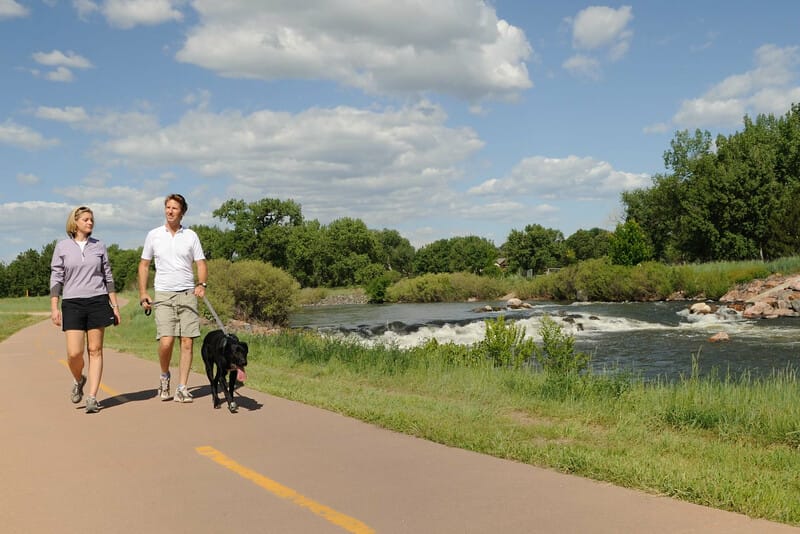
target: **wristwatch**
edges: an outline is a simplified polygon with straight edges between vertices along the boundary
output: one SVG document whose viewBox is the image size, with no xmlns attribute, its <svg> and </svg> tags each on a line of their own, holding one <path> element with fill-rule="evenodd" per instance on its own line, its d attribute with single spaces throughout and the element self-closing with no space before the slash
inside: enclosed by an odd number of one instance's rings
<svg viewBox="0 0 800 534">
<path fill-rule="evenodd" d="M 207 287 L 207 283 L 205 282 L 202 282 L 198 283 L 198 285 L 203 287 L 205 288 Z"/>
</svg>

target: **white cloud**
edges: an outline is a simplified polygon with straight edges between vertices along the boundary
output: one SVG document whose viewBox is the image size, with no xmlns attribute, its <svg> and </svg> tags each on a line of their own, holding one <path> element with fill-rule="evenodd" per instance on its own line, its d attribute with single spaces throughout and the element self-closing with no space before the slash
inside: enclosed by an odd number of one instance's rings
<svg viewBox="0 0 800 534">
<path fill-rule="evenodd" d="M 262 110 L 246 115 L 236 112 L 212 113 L 201 109 L 188 112 L 176 123 L 159 129 L 109 140 L 98 147 L 102 155 L 130 168 L 182 166 L 207 179 L 228 179 L 230 195 L 255 199 L 266 197 L 297 199 L 309 217 L 327 219 L 350 215 L 355 203 L 364 221 L 380 226 L 399 219 L 439 213 L 446 207 L 465 204 L 465 200 L 451 186 L 463 177 L 462 163 L 484 145 L 472 129 L 446 127 L 446 116 L 440 107 L 423 101 L 415 106 L 367 110 L 348 107 L 314 108 L 295 114 Z"/>
<path fill-rule="evenodd" d="M 782 48 L 769 44 L 759 47 L 755 52 L 755 65 L 752 70 L 739 74 L 729 76 L 711 88 L 701 97 L 683 100 L 679 109 L 672 118 L 672 123 L 681 128 L 710 127 L 735 127 L 746 114 L 752 116 L 763 113 L 784 114 L 792 103 L 800 102 L 797 66 L 800 61 L 800 49 L 796 46 Z"/>
<path fill-rule="evenodd" d="M 0 235 L 0 245 L 9 250 L 16 250 L 21 252 L 29 249 L 40 250 L 42 245 L 49 243 L 60 236 L 65 236 L 65 224 L 69 210 L 74 207 L 61 202 L 31 201 L 24 202 L 12 202 L 0 204 L 0 216 L 4 221 L 4 230 Z M 30 222 L 36 220 L 36 225 Z"/>
<path fill-rule="evenodd" d="M 55 67 L 61 66 L 69 68 L 86 69 L 92 67 L 91 61 L 79 55 L 72 51 L 68 51 L 64 53 L 58 50 L 54 50 L 48 53 L 42 52 L 37 52 L 32 55 L 33 59 L 38 63 L 46 66 Z"/>
<path fill-rule="evenodd" d="M 98 189 L 79 184 L 72 187 L 61 189 L 57 192 L 67 201 L 62 202 L 28 201 L 0 203 L 0 217 L 4 218 L 4 232 L 0 233 L 0 247 L 5 250 L 23 251 L 28 249 L 41 250 L 45 244 L 65 237 L 65 223 L 71 209 L 84 204 L 91 208 L 95 216 L 94 235 L 109 244 L 117 244 L 124 248 L 133 249 L 142 245 L 147 228 L 162 216 L 163 196 L 149 206 L 150 198 L 146 197 L 144 190 L 123 187 L 104 189 Z M 11 261 L 14 257 L 7 257 L 0 261 Z M 138 205 L 140 209 L 129 209 Z"/>
<path fill-rule="evenodd" d="M 741 99 L 732 98 L 723 100 L 703 97 L 683 101 L 679 110 L 672 118 L 673 123 L 681 127 L 696 127 L 716 125 L 732 126 L 740 122 L 746 112 L 746 102 Z"/>
<path fill-rule="evenodd" d="M 29 10 L 25 7 L 14 0 L 0 0 L 0 20 L 7 18 L 24 17 L 29 14 Z"/>
<path fill-rule="evenodd" d="M 508 177 L 497 179 L 491 179 L 469 190 L 470 195 L 498 195 L 511 196 L 515 198 L 532 197 L 555 200 L 585 200 L 615 197 L 622 191 L 647 185 L 649 175 L 638 173 L 631 173 L 615 170 L 609 163 L 591 158 L 580 158 L 576 156 L 569 156 L 565 158 L 549 158 L 541 156 L 534 156 L 525 159 L 515 166 Z"/>
<path fill-rule="evenodd" d="M 71 69 L 86 69 L 94 67 L 89 60 L 71 51 L 64 53 L 58 50 L 54 50 L 51 52 L 37 52 L 31 55 L 37 63 L 54 68 L 53 70 L 43 73 L 37 70 L 32 70 L 33 76 L 41 76 L 50 81 L 59 82 L 71 82 L 75 79 Z"/>
<path fill-rule="evenodd" d="M 57 67 L 55 70 L 48 72 L 45 76 L 47 80 L 58 82 L 71 82 L 74 80 L 74 76 L 71 70 L 65 67 Z"/>
<path fill-rule="evenodd" d="M 41 106 L 35 110 L 35 116 L 42 119 L 66 123 L 77 129 L 94 132 L 102 132 L 114 137 L 150 132 L 158 128 L 158 118 L 149 113 L 134 111 L 122 113 L 111 111 L 102 111 L 89 114 L 83 107 L 70 107 L 60 108 Z"/>
<path fill-rule="evenodd" d="M 599 61 L 593 58 L 581 54 L 577 54 L 569 58 L 561 66 L 575 76 L 596 80 L 601 77 L 602 70 Z"/>
<path fill-rule="evenodd" d="M 577 49 L 594 50 L 600 48 L 616 49 L 622 45 L 626 46 L 632 37 L 632 32 L 628 28 L 628 24 L 633 20 L 632 8 L 628 6 L 623 6 L 618 9 L 601 6 L 592 6 L 582 10 L 576 15 L 573 25 L 573 46 Z"/>
<path fill-rule="evenodd" d="M 0 145 L 4 144 L 19 147 L 30 150 L 34 150 L 52 147 L 59 144 L 58 139 L 47 139 L 41 134 L 25 126 L 20 125 L 9 119 L 0 124 Z"/>
<path fill-rule="evenodd" d="M 633 33 L 629 26 L 633 19 L 632 8 L 628 6 L 623 6 L 618 9 L 601 6 L 591 6 L 580 11 L 573 19 L 569 18 L 564 21 L 572 27 L 572 40 L 573 48 L 580 52 L 574 55 L 563 63 L 562 67 L 573 75 L 596 80 L 601 77 L 601 60 L 589 54 L 603 53 L 608 60 L 617 61 L 623 58 L 629 51 Z"/>
<path fill-rule="evenodd" d="M 72 107 L 58 108 L 41 106 L 35 111 L 35 115 L 39 118 L 61 122 L 70 123 L 77 123 L 85 121 L 88 119 L 88 115 L 82 107 Z"/>
<path fill-rule="evenodd" d="M 110 25 L 118 28 L 129 29 L 139 25 L 151 26 L 174 21 L 178 22 L 183 20 L 183 15 L 179 8 L 186 2 L 182 0 L 106 0 L 100 9 Z M 223 5 L 228 2 L 219 2 Z"/>
<path fill-rule="evenodd" d="M 283 2 L 266 9 L 259 3 L 246 0 L 197 0 L 193 4 L 200 17 L 200 24 L 190 30 L 183 47 L 176 56 L 179 61 L 196 64 L 228 77 L 264 79 L 328 79 L 372 93 L 387 94 L 416 94 L 435 91 L 473 100 L 490 97 L 513 97 L 532 86 L 525 62 L 533 52 L 522 30 L 498 18 L 493 7 L 482 1 L 419 2 L 408 0 L 374 0 L 367 4 L 359 0 Z"/>
<path fill-rule="evenodd" d="M 98 5 L 91 0 L 73 0 L 72 4 L 78 13 L 79 18 L 82 20 L 87 20 L 91 14 L 95 13 L 100 9 Z"/>
</svg>

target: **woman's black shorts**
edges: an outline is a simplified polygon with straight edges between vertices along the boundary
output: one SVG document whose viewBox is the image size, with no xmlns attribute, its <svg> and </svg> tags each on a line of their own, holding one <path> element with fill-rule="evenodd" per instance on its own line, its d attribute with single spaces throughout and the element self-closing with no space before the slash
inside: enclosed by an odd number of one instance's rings
<svg viewBox="0 0 800 534">
<path fill-rule="evenodd" d="M 87 331 L 93 329 L 103 328 L 114 324 L 115 320 L 115 316 L 110 304 L 108 294 L 85 298 L 80 298 L 62 299 L 62 331 L 77 330 Z"/>
</svg>

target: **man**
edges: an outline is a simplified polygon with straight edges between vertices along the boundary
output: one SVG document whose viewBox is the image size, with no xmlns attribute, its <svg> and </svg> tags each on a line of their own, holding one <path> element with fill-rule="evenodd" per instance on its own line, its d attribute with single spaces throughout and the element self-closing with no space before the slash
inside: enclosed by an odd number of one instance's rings
<svg viewBox="0 0 800 534">
<path fill-rule="evenodd" d="M 146 237 L 138 270 L 138 280 L 140 304 L 146 312 L 155 308 L 156 335 L 161 374 L 158 394 L 162 401 L 170 400 L 170 365 L 175 338 L 180 338 L 179 384 L 174 396 L 176 402 L 187 403 L 193 400 L 187 386 L 193 355 L 193 341 L 200 336 L 200 331 L 197 298 L 204 298 L 207 285 L 207 267 L 204 254 L 197 234 L 190 229 L 182 227 L 181 222 L 188 208 L 185 198 L 178 194 L 170 194 L 164 201 L 166 223 L 150 231 Z M 154 259 L 156 272 L 154 282 L 155 300 L 151 300 L 147 290 L 150 261 Z M 193 264 L 197 266 L 197 283 L 194 276 Z"/>
</svg>

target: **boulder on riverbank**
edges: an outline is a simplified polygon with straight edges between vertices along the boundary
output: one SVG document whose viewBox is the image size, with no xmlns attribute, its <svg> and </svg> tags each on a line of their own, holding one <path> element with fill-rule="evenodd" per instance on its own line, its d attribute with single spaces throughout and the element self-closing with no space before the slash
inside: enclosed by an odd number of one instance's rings
<svg viewBox="0 0 800 534">
<path fill-rule="evenodd" d="M 743 318 L 752 318 L 800 317 L 800 275 L 787 276 L 776 274 L 764 279 L 760 279 L 739 285 L 721 297 L 720 302 L 742 313 Z"/>
</svg>

